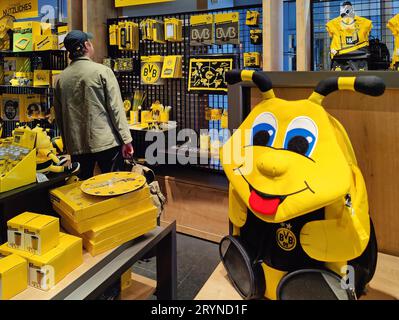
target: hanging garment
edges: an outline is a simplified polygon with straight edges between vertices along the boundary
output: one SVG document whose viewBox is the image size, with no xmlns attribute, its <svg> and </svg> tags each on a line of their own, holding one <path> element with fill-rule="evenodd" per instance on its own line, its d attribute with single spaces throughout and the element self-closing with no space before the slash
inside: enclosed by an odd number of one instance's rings
<svg viewBox="0 0 399 320">
<path fill-rule="evenodd" d="M 399 13 L 392 18 L 388 21 L 387 26 L 391 31 L 394 37 L 394 53 L 392 59 L 392 63 L 391 67 L 394 68 L 395 66 L 399 61 Z"/>
<path fill-rule="evenodd" d="M 371 20 L 362 17 L 356 16 L 354 19 L 337 17 L 326 24 L 326 28 L 331 38 L 332 38 L 330 50 L 331 50 L 331 58 L 338 54 L 345 54 L 359 49 L 365 47 L 369 45 L 369 35 L 371 30 L 373 26 Z"/>
</svg>

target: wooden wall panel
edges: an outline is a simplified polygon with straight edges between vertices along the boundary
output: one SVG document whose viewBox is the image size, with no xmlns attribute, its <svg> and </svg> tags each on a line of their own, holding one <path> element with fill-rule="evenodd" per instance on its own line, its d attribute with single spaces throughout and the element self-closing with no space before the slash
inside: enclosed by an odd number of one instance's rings
<svg viewBox="0 0 399 320">
<path fill-rule="evenodd" d="M 266 71 L 279 71 L 283 70 L 283 34 L 284 30 L 283 25 L 283 1 L 279 0 L 263 0 L 263 69 Z"/>
<path fill-rule="evenodd" d="M 399 206 L 399 145 L 398 141 L 399 133 L 399 110 L 398 106 L 399 96 L 399 90 L 389 89 L 384 96 L 376 98 L 352 92 L 336 92 L 327 97 L 324 102 L 326 109 L 343 124 L 346 129 L 354 147 L 359 164 L 365 179 L 368 191 L 371 215 L 375 225 L 380 252 L 393 255 L 399 256 L 399 215 L 397 206 Z M 312 92 L 314 88 L 278 88 L 274 90 L 277 96 L 288 100 L 303 99 L 308 97 Z M 252 106 L 256 105 L 261 99 L 258 90 L 252 89 Z"/>
<path fill-rule="evenodd" d="M 218 243 L 225 236 L 229 234 L 228 203 L 228 191 L 197 184 L 179 180 L 172 177 L 157 177 L 163 192 L 166 196 L 168 201 L 165 211 L 161 218 L 161 223 L 169 223 L 176 220 L 177 224 L 177 231 L 183 233 Z"/>
<path fill-rule="evenodd" d="M 99 1 L 89 0 L 82 0 L 83 31 L 93 33 L 94 37 L 93 42 L 95 49 L 95 56 L 94 61 L 102 63 L 104 58 L 108 55 L 107 51 L 108 35 L 106 24 L 108 18 L 117 18 L 117 10 L 114 5 L 114 0 L 103 0 Z"/>
<path fill-rule="evenodd" d="M 297 15 L 296 19 L 297 29 L 297 71 L 311 71 L 311 36 L 310 38 L 311 30 L 311 12 L 310 8 L 311 2 L 310 0 L 296 0 L 296 7 Z"/>
<path fill-rule="evenodd" d="M 68 22 L 69 30 L 82 30 L 83 26 L 82 13 L 82 0 L 69 0 L 68 3 Z"/>
</svg>

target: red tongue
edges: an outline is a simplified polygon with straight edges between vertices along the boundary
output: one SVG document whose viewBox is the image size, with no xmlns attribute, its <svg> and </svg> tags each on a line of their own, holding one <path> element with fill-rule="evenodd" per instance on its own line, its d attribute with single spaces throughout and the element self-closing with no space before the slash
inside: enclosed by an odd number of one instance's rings
<svg viewBox="0 0 399 320">
<path fill-rule="evenodd" d="M 249 203 L 252 209 L 258 213 L 271 216 L 276 214 L 279 206 L 281 202 L 280 198 L 268 199 L 263 198 L 260 196 L 254 191 L 252 191 L 249 199 Z"/>
</svg>

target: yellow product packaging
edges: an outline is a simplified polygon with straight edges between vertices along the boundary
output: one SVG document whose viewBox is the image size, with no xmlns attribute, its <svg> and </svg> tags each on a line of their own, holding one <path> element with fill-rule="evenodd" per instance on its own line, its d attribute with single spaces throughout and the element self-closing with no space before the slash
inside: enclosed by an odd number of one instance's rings
<svg viewBox="0 0 399 320">
<path fill-rule="evenodd" d="M 260 17 L 260 13 L 257 11 L 248 10 L 246 14 L 246 25 L 254 27 L 254 26 L 258 26 L 259 24 Z"/>
<path fill-rule="evenodd" d="M 52 84 L 51 79 L 51 71 L 49 70 L 34 70 L 34 73 L 33 86 L 37 87 L 44 86 L 49 86 Z"/>
<path fill-rule="evenodd" d="M 58 49 L 61 50 L 66 50 L 65 45 L 64 47 L 64 42 L 65 38 L 69 31 L 69 27 L 67 26 L 59 26 L 57 30 L 58 44 Z"/>
<path fill-rule="evenodd" d="M 25 52 L 34 50 L 34 43 L 35 37 L 42 34 L 42 27 L 40 22 L 30 21 L 24 22 L 14 22 L 13 27 L 13 52 Z"/>
<path fill-rule="evenodd" d="M 175 18 L 165 18 L 164 22 L 165 28 L 165 39 L 166 41 L 175 42 L 181 42 L 182 40 L 182 29 L 183 21 Z"/>
<path fill-rule="evenodd" d="M 216 44 L 220 45 L 227 44 L 233 44 L 237 45 L 240 44 L 239 16 L 240 16 L 239 12 L 232 12 L 230 13 L 223 13 L 215 15 L 215 30 Z"/>
<path fill-rule="evenodd" d="M 13 131 L 13 138 L 12 145 L 24 148 L 23 153 L 15 154 L 11 154 L 8 156 L 1 155 L 0 160 L 0 168 L 1 170 L 5 169 L 0 176 L 0 192 L 5 192 L 36 182 L 36 151 L 33 149 L 36 138 L 36 134 L 30 130 L 25 130 L 22 128 L 18 128 Z M 4 163 L 7 162 L 7 166 L 4 168 Z M 10 111 L 7 109 L 6 113 Z"/>
<path fill-rule="evenodd" d="M 58 37 L 57 35 L 53 35 L 49 34 L 51 35 L 40 35 L 35 37 L 35 51 L 58 50 L 59 43 L 58 42 Z"/>
<path fill-rule="evenodd" d="M 79 238 L 64 234 L 60 234 L 60 242 L 58 246 L 45 254 L 41 256 L 34 255 L 28 259 L 29 265 L 29 285 L 38 289 L 45 291 L 50 290 L 71 272 L 81 265 L 83 261 L 82 246 L 82 242 Z"/>
<path fill-rule="evenodd" d="M 182 65 L 183 57 L 180 55 L 176 55 L 172 56 L 166 56 L 164 59 L 161 78 L 181 78 L 182 76 Z"/>
<path fill-rule="evenodd" d="M 163 85 L 165 81 L 161 78 L 164 60 L 164 56 L 155 55 L 157 56 L 141 56 L 141 85 Z"/>
<path fill-rule="evenodd" d="M 126 205 L 133 204 L 151 196 L 151 195 L 148 185 L 136 191 L 121 196 L 105 198 L 88 195 L 81 191 L 82 181 L 74 184 L 64 186 L 50 191 L 50 195 L 53 206 L 57 206 L 58 210 L 57 212 L 63 216 L 67 216 L 71 220 L 77 223 L 126 206 Z"/>
<path fill-rule="evenodd" d="M 66 270 L 63 272 L 68 274 L 69 273 L 78 267 L 83 263 L 83 243 L 81 238 L 76 236 L 71 235 L 64 233 L 60 233 L 59 244 L 57 248 L 64 250 L 65 258 L 68 261 L 65 265 Z"/>
<path fill-rule="evenodd" d="M 34 213 L 26 212 L 12 219 L 7 222 L 7 228 L 8 246 L 13 249 L 25 250 L 25 240 L 24 225 L 35 218 L 39 217 L 39 215 Z"/>
<path fill-rule="evenodd" d="M 131 22 L 119 22 L 117 29 L 118 39 L 118 45 L 120 50 L 137 51 L 139 48 L 139 27 L 137 23 Z"/>
<path fill-rule="evenodd" d="M 137 238 L 147 233 L 152 230 L 156 227 L 156 219 L 151 219 L 153 220 L 149 220 L 144 224 L 142 224 L 137 227 L 133 229 L 128 230 L 123 233 L 118 233 L 111 237 L 101 241 L 97 242 L 90 240 L 83 240 L 84 246 L 89 253 L 93 256 L 95 256 L 117 247 L 127 242 Z"/>
<path fill-rule="evenodd" d="M 214 36 L 215 31 L 214 26 L 214 16 L 211 14 L 206 14 L 204 15 L 194 15 L 190 17 L 190 45 L 193 46 L 211 45 L 214 44 L 215 34 Z"/>
<path fill-rule="evenodd" d="M 258 67 L 258 69 L 261 65 L 261 54 L 258 52 L 246 52 L 248 53 L 244 53 L 244 67 Z"/>
<path fill-rule="evenodd" d="M 8 256 L 14 254 L 15 254 L 25 259 L 29 259 L 33 254 L 29 252 L 21 250 L 11 248 L 8 244 L 9 243 L 7 243 L 0 246 L 0 256 Z"/>
<path fill-rule="evenodd" d="M 109 28 L 109 45 L 112 46 L 117 46 L 118 44 L 118 25 L 110 25 Z"/>
<path fill-rule="evenodd" d="M 211 109 L 211 119 L 209 120 L 214 121 L 220 121 L 222 117 L 222 109 Z"/>
<path fill-rule="evenodd" d="M 225 110 L 224 111 L 221 118 L 221 128 L 224 129 L 228 129 L 228 112 L 229 111 Z"/>
<path fill-rule="evenodd" d="M 140 213 L 144 210 L 155 208 L 153 202 L 152 197 L 148 197 L 140 201 L 125 206 L 92 218 L 90 219 L 84 220 L 77 223 L 72 220 L 66 215 L 62 211 L 57 205 L 53 203 L 53 206 L 56 212 L 58 212 L 62 217 L 62 219 L 67 221 L 70 226 L 74 228 L 79 234 L 82 234 L 93 230 L 94 233 L 98 233 L 103 231 L 109 228 L 113 228 L 122 226 L 122 229 L 126 223 L 127 224 L 133 220 L 133 221 L 140 217 Z"/>
<path fill-rule="evenodd" d="M 8 300 L 12 298 L 27 289 L 28 283 L 28 275 L 27 271 L 28 266 L 26 260 L 18 255 L 13 254 L 6 257 L 0 259 L 0 300 Z"/>
<path fill-rule="evenodd" d="M 48 35 L 52 35 L 52 24 L 50 23 L 46 23 L 42 22 L 40 23 L 41 31 L 41 35 L 47 36 Z"/>
<path fill-rule="evenodd" d="M 48 252 L 56 247 L 59 243 L 59 219 L 54 217 L 44 215 L 40 215 L 40 216 L 33 219 L 28 222 L 24 225 L 25 241 L 25 250 L 30 252 L 36 255 L 42 255 Z"/>
<path fill-rule="evenodd" d="M 30 72 L 31 70 L 31 62 L 30 58 L 20 57 L 4 57 L 4 71 L 7 72 Z"/>
</svg>

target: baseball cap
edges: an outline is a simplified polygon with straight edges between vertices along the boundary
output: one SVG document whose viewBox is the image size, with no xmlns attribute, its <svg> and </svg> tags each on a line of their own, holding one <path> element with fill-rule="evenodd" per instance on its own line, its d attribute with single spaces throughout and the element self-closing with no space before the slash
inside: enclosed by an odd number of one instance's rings
<svg viewBox="0 0 399 320">
<path fill-rule="evenodd" d="M 73 52 L 75 51 L 88 40 L 93 39 L 93 34 L 91 33 L 86 33 L 82 31 L 78 30 L 72 30 L 72 31 L 68 33 L 64 40 L 64 45 L 67 51 L 69 52 Z"/>
</svg>

